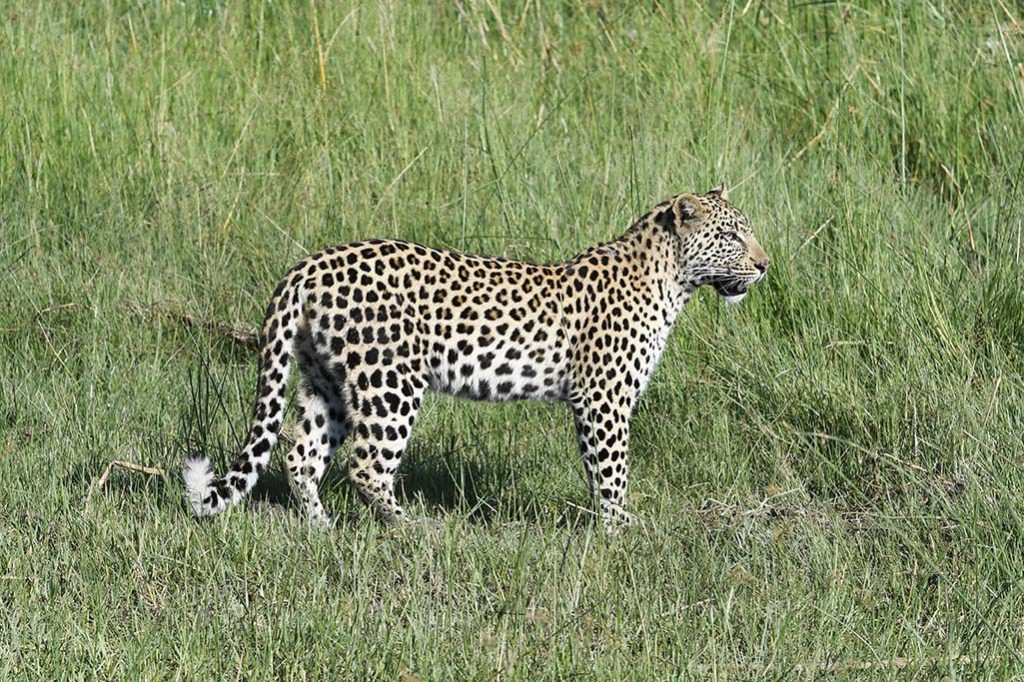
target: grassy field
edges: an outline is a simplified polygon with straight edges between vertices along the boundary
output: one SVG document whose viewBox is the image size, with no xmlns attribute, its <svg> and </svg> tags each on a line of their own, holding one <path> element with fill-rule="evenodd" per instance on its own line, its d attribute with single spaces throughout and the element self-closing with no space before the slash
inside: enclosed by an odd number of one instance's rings
<svg viewBox="0 0 1024 682">
<path fill-rule="evenodd" d="M 1011 0 L 885 3 L 681 2 L 261 2 L 3 2 L 0 16 L 0 678 L 475 679 L 813 678 L 998 679 L 1024 674 L 1024 274 L 1024 8 Z M 617 235 L 658 199 L 726 182 L 775 262 L 768 278 L 739 306 L 727 309 L 707 290 L 687 307 L 634 422 L 632 507 L 646 525 L 617 539 L 606 539 L 592 520 L 568 411 L 561 405 L 482 405 L 429 396 L 403 469 L 402 494 L 411 512 L 444 520 L 441 529 L 383 528 L 363 515 L 327 533 L 305 527 L 276 463 L 249 505 L 202 523 L 185 513 L 176 466 L 192 450 L 204 450 L 223 468 L 244 438 L 255 381 L 255 356 L 215 325 L 255 328 L 278 276 L 307 251 L 374 235 L 549 262 Z M 343 516 L 361 511 L 337 465 L 325 485 L 325 504 Z M 114 459 L 164 469 L 165 477 L 117 469 L 89 496 L 90 485 Z"/>
</svg>

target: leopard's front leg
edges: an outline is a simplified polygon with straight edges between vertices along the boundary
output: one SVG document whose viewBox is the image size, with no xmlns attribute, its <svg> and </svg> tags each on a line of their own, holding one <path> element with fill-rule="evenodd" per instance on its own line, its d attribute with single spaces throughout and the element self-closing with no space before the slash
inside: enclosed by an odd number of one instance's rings
<svg viewBox="0 0 1024 682">
<path fill-rule="evenodd" d="M 632 525 L 636 519 L 625 510 L 628 491 L 628 477 L 629 411 L 621 405 L 624 401 L 614 399 L 598 389 L 571 397 L 571 403 L 574 414 L 581 454 L 593 497 L 598 499 L 604 528 L 609 534 L 615 534 L 624 526 Z"/>
</svg>

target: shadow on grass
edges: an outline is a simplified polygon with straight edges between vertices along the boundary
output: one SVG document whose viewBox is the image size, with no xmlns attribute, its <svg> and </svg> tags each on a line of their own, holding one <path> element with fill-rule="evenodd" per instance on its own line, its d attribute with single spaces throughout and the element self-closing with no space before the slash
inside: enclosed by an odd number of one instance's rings
<svg viewBox="0 0 1024 682">
<path fill-rule="evenodd" d="M 462 512 L 472 518 L 481 516 L 480 512 L 487 509 L 486 499 L 487 481 L 493 481 L 507 475 L 506 467 L 483 468 L 478 463 L 454 453 L 435 448 L 416 447 L 404 459 L 398 484 L 400 498 L 406 502 L 418 500 L 429 507 L 436 507 L 448 512 Z"/>
<path fill-rule="evenodd" d="M 496 523 L 498 518 L 517 523 L 540 521 L 551 517 L 551 505 L 536 497 L 520 493 L 510 498 L 502 494 L 516 475 L 514 461 L 498 452 L 491 452 L 486 456 L 458 445 L 458 440 L 444 440 L 423 444 L 414 441 L 405 454 L 396 480 L 398 500 L 406 505 L 417 502 L 444 515 L 457 514 L 470 523 L 485 525 Z M 189 376 L 189 398 L 179 417 L 179 436 L 172 453 L 162 452 L 154 461 L 175 461 L 174 471 L 168 471 L 180 490 L 180 477 L 176 466 L 194 452 L 208 454 L 218 475 L 224 474 L 238 452 L 228 442 L 234 442 L 239 448 L 244 434 L 240 431 L 225 434 L 216 427 L 233 412 L 223 378 L 213 371 L 208 357 L 201 356 Z M 283 437 L 272 452 L 270 468 L 259 480 L 249 499 L 254 508 L 272 508 L 298 514 L 302 509 L 292 495 L 286 475 L 280 464 L 292 443 Z M 358 501 L 347 478 L 349 450 L 344 444 L 319 485 L 329 513 L 337 513 L 346 507 L 349 520 L 370 515 Z M 581 501 L 578 507 L 569 504 L 558 520 L 559 527 L 575 527 L 592 520 L 587 501 Z M 338 500 L 339 492 L 347 501 Z"/>
<path fill-rule="evenodd" d="M 510 465 L 498 462 L 492 467 L 481 467 L 478 463 L 441 450 L 416 448 L 404 457 L 396 482 L 397 495 L 401 504 L 421 503 L 432 516 L 432 508 L 443 514 L 461 514 L 468 522 L 484 524 L 492 522 L 497 510 L 498 502 L 486 494 L 496 481 L 506 480 L 512 473 Z M 354 489 L 348 479 L 348 452 L 343 446 L 338 457 L 329 468 L 320 484 L 321 495 L 327 506 L 348 507 L 350 520 L 354 521 L 370 512 L 357 500 Z M 250 497 L 250 503 L 257 508 L 280 507 L 299 514 L 302 508 L 292 495 L 285 471 L 273 461 L 287 452 L 279 446 L 273 454 L 271 467 L 259 480 Z M 507 503 L 501 503 L 502 515 L 509 514 L 516 518 L 529 518 L 535 514 L 534 504 L 525 499 L 522 504 L 510 509 Z M 329 509 L 330 513 L 341 509 Z"/>
<path fill-rule="evenodd" d="M 433 519 L 456 514 L 468 523 L 482 526 L 529 523 L 549 523 L 552 517 L 550 505 L 521 489 L 515 496 L 502 496 L 501 492 L 515 476 L 515 467 L 511 461 L 493 453 L 485 466 L 465 452 L 455 453 L 447 449 L 414 446 L 405 457 L 397 479 L 398 497 L 403 505 L 420 504 L 425 508 L 423 516 Z M 102 488 L 94 491 L 93 496 L 103 495 L 129 500 L 144 495 L 177 502 L 183 513 L 188 513 L 180 471 L 180 464 L 200 451 L 179 441 L 153 449 L 143 446 L 136 463 L 149 466 L 155 463 L 162 466 L 165 475 L 153 475 L 114 466 Z M 301 506 L 291 493 L 286 474 L 279 463 L 291 445 L 282 441 L 273 453 L 270 468 L 261 476 L 245 505 L 258 512 L 269 511 L 301 515 Z M 347 477 L 348 465 L 347 451 L 343 448 L 339 456 L 326 473 L 319 489 L 330 513 L 336 513 L 340 522 L 358 523 L 371 519 L 369 511 L 359 502 Z M 99 479 L 109 462 L 94 462 L 73 466 L 64 479 L 68 489 L 86 491 Z M 589 510 L 587 499 L 581 499 L 565 506 L 555 522 L 556 527 L 574 529 L 592 524 L 595 517 Z M 233 451 L 214 447 L 210 454 L 215 472 L 222 476 L 233 459 Z"/>
<path fill-rule="evenodd" d="M 517 487 L 516 495 L 506 496 L 501 494 L 516 478 L 516 466 L 512 460 L 492 452 L 483 463 L 464 452 L 456 453 L 438 448 L 414 447 L 403 465 L 398 485 L 400 499 L 406 502 L 415 500 L 444 514 L 460 514 L 468 523 L 484 526 L 505 523 L 550 523 L 552 504 L 522 488 Z M 589 500 L 582 499 L 566 506 L 556 520 L 556 527 L 573 529 L 591 524 L 595 517 L 589 510 Z"/>
</svg>

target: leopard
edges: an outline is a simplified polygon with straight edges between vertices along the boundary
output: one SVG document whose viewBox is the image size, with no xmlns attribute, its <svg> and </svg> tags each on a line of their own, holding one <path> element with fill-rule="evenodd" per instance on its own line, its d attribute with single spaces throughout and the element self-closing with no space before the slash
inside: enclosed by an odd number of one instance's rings
<svg viewBox="0 0 1024 682">
<path fill-rule="evenodd" d="M 569 403 L 592 503 L 605 531 L 615 534 L 636 521 L 628 510 L 630 422 L 662 356 L 677 317 L 701 286 L 711 287 L 728 303 L 738 303 L 768 271 L 771 259 L 754 235 L 747 217 L 731 203 L 723 184 L 702 194 L 682 193 L 657 204 L 616 239 L 587 249 L 567 261 L 545 264 L 468 254 L 394 239 L 374 239 L 331 247 L 302 259 L 287 272 L 274 290 L 259 335 L 258 377 L 250 430 L 243 447 L 225 475 L 217 476 L 208 457 L 192 454 L 182 465 L 186 504 L 197 517 L 214 515 L 244 500 L 266 469 L 282 428 L 291 365 L 298 365 L 294 446 L 285 455 L 284 466 L 293 495 L 301 501 L 301 513 L 317 526 L 335 523 L 320 501 L 319 484 L 343 442 L 351 439 L 348 476 L 358 496 L 384 524 L 412 521 L 396 496 L 396 476 L 427 390 L 479 401 L 543 400 Z"/>
</svg>

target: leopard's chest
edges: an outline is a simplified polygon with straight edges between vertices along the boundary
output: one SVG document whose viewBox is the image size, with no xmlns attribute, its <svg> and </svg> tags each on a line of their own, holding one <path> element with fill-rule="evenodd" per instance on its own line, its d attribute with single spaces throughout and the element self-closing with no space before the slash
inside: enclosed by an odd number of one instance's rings
<svg viewBox="0 0 1024 682">
<path fill-rule="evenodd" d="M 653 309 L 647 317 L 648 322 L 645 327 L 644 341 L 646 345 L 646 352 L 641 354 L 646 357 L 646 361 L 638 370 L 639 391 L 638 396 L 646 390 L 650 383 L 654 373 L 667 347 L 669 339 L 677 317 L 690 298 L 690 293 L 681 292 L 677 295 L 665 295 L 660 299 L 658 307 Z"/>
</svg>

